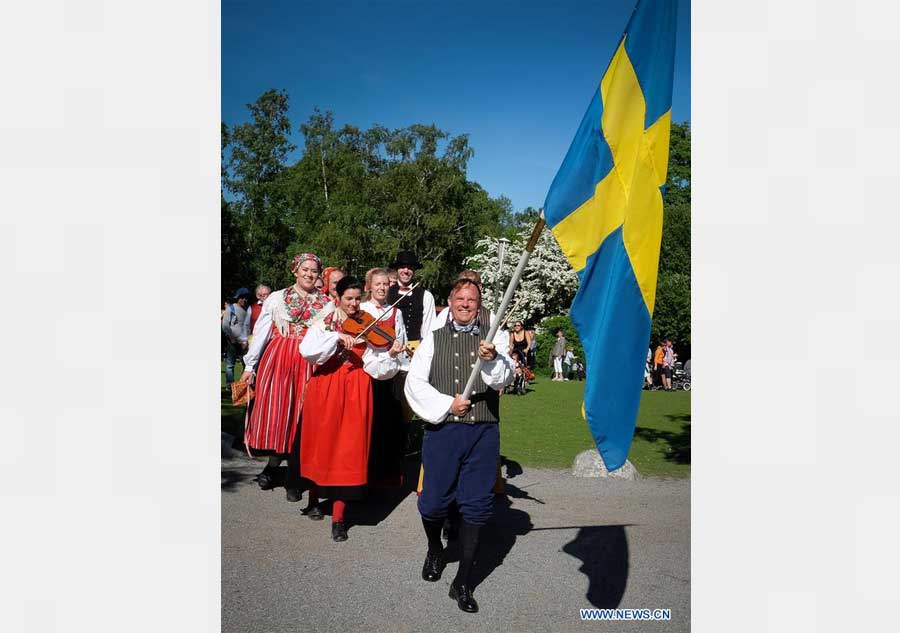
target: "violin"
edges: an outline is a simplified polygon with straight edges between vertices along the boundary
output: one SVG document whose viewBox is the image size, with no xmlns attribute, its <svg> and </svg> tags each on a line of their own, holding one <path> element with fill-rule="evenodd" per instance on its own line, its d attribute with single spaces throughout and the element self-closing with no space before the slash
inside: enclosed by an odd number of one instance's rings
<svg viewBox="0 0 900 633">
<path fill-rule="evenodd" d="M 345 333 L 358 338 L 364 338 L 367 342 L 376 347 L 385 347 L 391 345 L 395 341 L 396 335 L 394 328 L 385 324 L 379 325 L 376 318 L 367 312 L 361 310 L 354 315 L 348 315 L 347 319 L 342 323 L 342 328 Z"/>
</svg>

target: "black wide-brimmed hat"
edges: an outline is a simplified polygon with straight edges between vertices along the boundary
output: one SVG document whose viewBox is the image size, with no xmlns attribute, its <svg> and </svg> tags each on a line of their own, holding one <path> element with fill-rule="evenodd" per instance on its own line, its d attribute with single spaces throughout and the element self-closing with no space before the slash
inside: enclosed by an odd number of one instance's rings
<svg viewBox="0 0 900 633">
<path fill-rule="evenodd" d="M 390 266 L 395 270 L 401 267 L 409 267 L 417 270 L 421 265 L 414 253 L 409 251 L 402 251 L 399 252 Z"/>
</svg>

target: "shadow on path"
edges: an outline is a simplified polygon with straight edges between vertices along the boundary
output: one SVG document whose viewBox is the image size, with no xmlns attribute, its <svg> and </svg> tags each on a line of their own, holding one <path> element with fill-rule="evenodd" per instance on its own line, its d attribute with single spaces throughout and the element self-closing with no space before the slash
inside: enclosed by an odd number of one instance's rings
<svg viewBox="0 0 900 633">
<path fill-rule="evenodd" d="M 243 472 L 241 470 L 229 468 L 223 468 L 221 471 L 221 490 L 225 492 L 236 492 L 238 485 L 255 477 L 254 474 Z"/>
<path fill-rule="evenodd" d="M 478 551 L 472 572 L 473 576 L 472 581 L 473 589 L 476 588 L 498 568 L 502 565 L 506 557 L 515 545 L 517 537 L 527 534 L 534 527 L 529 514 L 523 510 L 513 507 L 508 500 L 502 497 L 495 497 L 494 512 L 490 520 L 480 531 Z M 518 499 L 527 499 L 540 503 L 544 502 L 532 497 L 517 487 L 506 482 L 506 491 L 509 496 Z M 452 552 L 450 560 L 458 560 L 458 552 Z"/>
<path fill-rule="evenodd" d="M 563 547 L 562 551 L 582 561 L 579 570 L 588 577 L 589 583 L 586 598 L 595 608 L 614 608 L 619 605 L 626 588 L 629 569 L 629 556 L 627 539 L 623 525 L 595 526 L 582 527 L 574 539 Z"/>
<path fill-rule="evenodd" d="M 672 422 L 682 422 L 680 431 L 676 432 L 639 427 L 635 429 L 635 436 L 651 442 L 663 441 L 667 443 L 665 459 L 680 464 L 691 464 L 691 434 L 690 413 L 681 415 L 665 415 Z"/>
<path fill-rule="evenodd" d="M 370 488 L 365 499 L 361 501 L 348 504 L 347 518 L 349 530 L 355 525 L 375 526 L 388 518 L 404 500 L 409 494 L 414 494 L 418 483 L 419 471 L 421 463 L 419 457 L 415 455 L 404 460 L 403 469 L 403 485 L 396 487 L 380 488 L 376 487 Z"/>
</svg>

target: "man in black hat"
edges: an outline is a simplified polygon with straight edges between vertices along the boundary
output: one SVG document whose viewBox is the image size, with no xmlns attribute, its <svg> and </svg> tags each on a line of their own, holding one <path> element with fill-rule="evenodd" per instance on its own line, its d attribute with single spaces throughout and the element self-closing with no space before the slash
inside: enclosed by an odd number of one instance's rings
<svg viewBox="0 0 900 633">
<path fill-rule="evenodd" d="M 406 330 L 409 349 L 414 351 L 426 334 L 430 332 L 436 315 L 434 296 L 420 285 L 411 290 L 414 275 L 420 264 L 415 254 L 408 251 L 400 251 L 390 266 L 397 271 L 398 284 L 390 287 L 387 300 L 389 305 L 404 297 L 396 306 L 403 313 L 403 320 Z M 402 395 L 411 360 L 408 354 L 404 353 L 399 356 L 400 370 L 395 377 L 394 392 L 402 404 L 404 420 L 407 424 L 412 418 L 412 411 Z"/>
<path fill-rule="evenodd" d="M 247 306 L 252 295 L 247 288 L 240 288 L 235 294 L 235 302 L 231 304 L 222 319 L 222 331 L 225 335 L 227 340 L 225 373 L 226 379 L 226 385 L 229 391 L 234 380 L 234 370 L 235 362 L 247 345 L 247 336 L 245 326 L 247 318 Z"/>
</svg>

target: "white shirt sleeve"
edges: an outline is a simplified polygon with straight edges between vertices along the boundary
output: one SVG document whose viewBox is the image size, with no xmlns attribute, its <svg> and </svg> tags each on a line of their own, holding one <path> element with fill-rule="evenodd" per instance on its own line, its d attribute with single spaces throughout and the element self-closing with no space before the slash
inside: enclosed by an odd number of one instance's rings
<svg viewBox="0 0 900 633">
<path fill-rule="evenodd" d="M 493 341 L 498 356 L 492 361 L 484 361 L 480 372 L 482 380 L 490 387 L 499 391 L 512 382 L 515 374 L 515 365 L 509 354 L 509 332 L 502 328 L 497 331 Z"/>
<path fill-rule="evenodd" d="M 255 371 L 262 353 L 271 336 L 271 328 L 273 327 L 272 308 L 273 304 L 270 303 L 274 295 L 270 295 L 265 302 L 254 326 L 253 333 L 253 340 L 248 351 L 243 358 L 243 362 L 246 370 Z"/>
<path fill-rule="evenodd" d="M 406 330 L 403 318 L 403 313 L 399 310 L 395 308 L 395 331 L 397 339 L 401 344 L 405 345 L 408 341 Z M 405 355 L 404 351 L 401 355 Z"/>
<path fill-rule="evenodd" d="M 391 358 L 388 352 L 388 348 L 376 349 L 368 345 L 362 357 L 364 370 L 374 379 L 379 380 L 386 380 L 394 377 L 399 370 L 399 361 L 395 358 Z"/>
<path fill-rule="evenodd" d="M 300 354 L 311 364 L 320 365 L 324 363 L 336 353 L 338 349 L 338 342 L 339 338 L 337 332 L 327 331 L 318 327 L 310 327 L 307 331 L 299 347 Z"/>
<path fill-rule="evenodd" d="M 429 382 L 431 367 L 434 351 L 434 337 L 429 331 L 418 347 L 410 365 L 404 388 L 404 394 L 408 403 L 414 412 L 423 419 L 433 424 L 438 424 L 444 421 L 450 410 L 454 397 L 438 392 Z"/>
<path fill-rule="evenodd" d="M 420 335 L 423 338 L 432 331 L 432 324 L 436 318 L 435 307 L 435 301 L 433 296 L 429 291 L 425 290 L 423 296 L 423 317 L 420 331 Z"/>
</svg>

